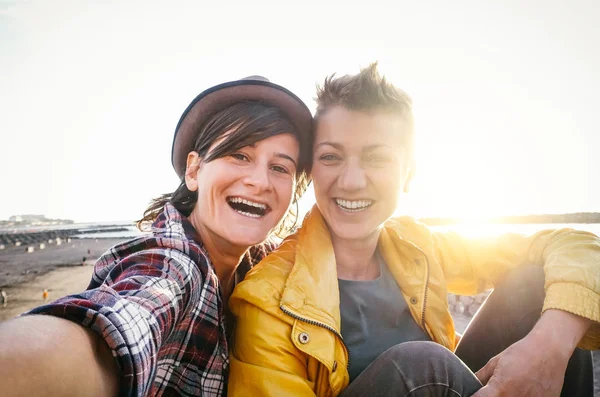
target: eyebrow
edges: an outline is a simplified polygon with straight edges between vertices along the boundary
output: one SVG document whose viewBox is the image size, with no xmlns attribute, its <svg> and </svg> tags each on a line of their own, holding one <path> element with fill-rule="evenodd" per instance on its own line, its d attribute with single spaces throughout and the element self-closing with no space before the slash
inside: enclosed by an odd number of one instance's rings
<svg viewBox="0 0 600 397">
<path fill-rule="evenodd" d="M 378 144 L 374 144 L 366 147 L 363 151 L 371 151 L 376 150 L 382 148 L 388 148 L 389 146 L 390 145 Z"/>
<path fill-rule="evenodd" d="M 325 141 L 326 142 L 319 143 L 315 148 L 315 150 L 322 146 L 331 146 L 338 150 L 342 151 L 343 150 L 343 146 L 341 144 L 333 142 Z M 387 148 L 388 146 L 389 145 L 381 144 L 374 144 L 368 146 L 363 149 L 363 151 L 372 151 L 381 148 Z"/>
<path fill-rule="evenodd" d="M 290 161 L 294 164 L 295 168 L 297 168 L 297 166 L 296 162 L 293 158 L 286 154 L 282 153 L 276 153 L 275 156 L 279 158 L 286 159 Z"/>
<path fill-rule="evenodd" d="M 319 147 L 328 145 L 333 147 L 339 150 L 342 150 L 342 145 L 337 143 L 326 141 L 321 143 L 320 143 L 314 148 L 316 149 L 320 148 Z"/>
<path fill-rule="evenodd" d="M 289 160 L 290 161 L 294 164 L 295 168 L 298 168 L 297 165 L 296 161 L 291 157 L 288 155 L 284 153 L 278 152 L 279 153 L 275 153 L 275 157 L 276 157 Z M 256 148 L 255 142 L 248 145 L 248 146 L 252 148 Z"/>
</svg>

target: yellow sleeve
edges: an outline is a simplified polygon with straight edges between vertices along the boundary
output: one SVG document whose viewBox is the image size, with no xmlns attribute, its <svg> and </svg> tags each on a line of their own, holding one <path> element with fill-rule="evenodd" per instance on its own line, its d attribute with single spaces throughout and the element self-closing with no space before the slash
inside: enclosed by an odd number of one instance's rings
<svg viewBox="0 0 600 397">
<path fill-rule="evenodd" d="M 307 369 L 307 356 L 295 348 L 290 338 L 293 327 L 245 300 L 238 299 L 229 305 L 235 306 L 236 323 L 232 348 L 230 352 L 230 371 L 228 387 L 228 396 L 307 396 L 314 397 L 314 384 L 308 380 Z"/>
<path fill-rule="evenodd" d="M 531 236 L 507 234 L 495 238 L 477 239 L 468 239 L 455 233 L 434 233 L 435 248 L 445 275 L 449 292 L 466 295 L 474 294 L 493 287 L 509 271 L 521 265 L 539 265 L 544 267 L 546 296 L 543 310 L 554 309 L 566 311 L 589 319 L 594 322 L 589 331 L 579 345 L 588 349 L 600 349 L 600 238 L 594 234 L 570 229 L 542 231 Z"/>
</svg>

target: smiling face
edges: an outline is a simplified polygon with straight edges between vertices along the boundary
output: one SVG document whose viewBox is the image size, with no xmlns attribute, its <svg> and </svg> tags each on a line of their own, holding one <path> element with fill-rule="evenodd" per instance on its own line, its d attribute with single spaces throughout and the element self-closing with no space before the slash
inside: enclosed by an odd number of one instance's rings
<svg viewBox="0 0 600 397">
<path fill-rule="evenodd" d="M 189 190 L 197 192 L 197 202 L 189 218 L 195 228 L 203 238 L 228 244 L 244 249 L 263 242 L 286 214 L 292 200 L 295 183 L 296 168 L 299 160 L 299 145 L 297 140 L 291 133 L 283 133 L 259 141 L 222 157 L 206 162 L 202 161 L 196 152 L 191 152 L 188 157 L 185 181 Z M 207 155 L 224 139 L 224 137 L 213 143 Z"/>
<path fill-rule="evenodd" d="M 319 117 L 316 130 L 312 175 L 317 205 L 328 225 L 334 239 L 354 240 L 367 238 L 378 232 L 379 228 L 395 211 L 400 190 L 405 189 L 410 181 L 409 161 L 406 157 L 404 139 L 410 133 L 410 128 L 401 116 L 381 111 L 366 112 L 352 111 L 340 106 L 335 106 Z"/>
</svg>

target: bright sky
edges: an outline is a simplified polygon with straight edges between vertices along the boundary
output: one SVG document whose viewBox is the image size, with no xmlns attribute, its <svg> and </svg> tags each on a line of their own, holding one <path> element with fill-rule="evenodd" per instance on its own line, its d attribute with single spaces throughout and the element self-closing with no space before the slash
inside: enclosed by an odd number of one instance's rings
<svg viewBox="0 0 600 397">
<path fill-rule="evenodd" d="M 331 72 L 352 73 L 378 59 L 383 72 L 414 98 L 417 121 L 419 167 L 412 194 L 403 199 L 400 211 L 414 215 L 476 217 L 480 215 L 600 211 L 600 154 L 599 112 L 600 106 L 600 8 L 596 0 L 428 1 L 351 2 L 297 1 L 209 1 L 180 2 L 59 0 L 55 1 L 0 1 L 0 220 L 21 213 L 38 213 L 84 221 L 136 220 L 152 197 L 174 190 L 178 181 L 170 163 L 171 138 L 181 112 L 200 91 L 214 84 L 254 74 L 261 74 L 299 94 L 313 109 L 314 86 Z M 313 199 L 309 191 L 305 206 Z"/>
</svg>

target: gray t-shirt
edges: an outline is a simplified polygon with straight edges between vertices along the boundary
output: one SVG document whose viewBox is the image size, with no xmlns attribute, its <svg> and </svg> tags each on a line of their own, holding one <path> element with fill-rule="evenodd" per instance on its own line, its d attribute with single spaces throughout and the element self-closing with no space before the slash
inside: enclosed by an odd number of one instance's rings
<svg viewBox="0 0 600 397">
<path fill-rule="evenodd" d="M 349 375 L 351 382 L 375 359 L 387 349 L 402 342 L 419 340 L 426 341 L 431 340 L 414 320 L 398 285 L 385 263 L 381 263 L 381 275 L 375 280 L 363 281 L 343 280 L 339 278 L 341 322 L 341 333 L 350 353 Z"/>
</svg>

